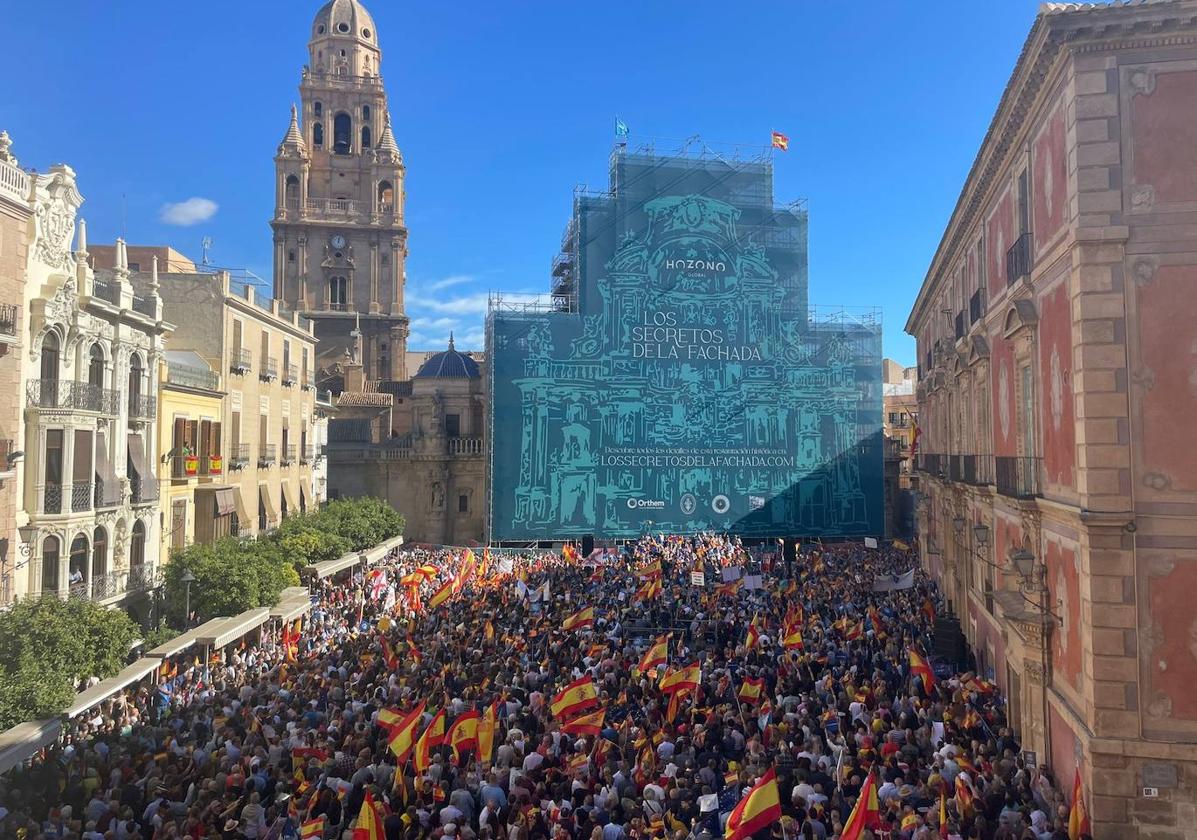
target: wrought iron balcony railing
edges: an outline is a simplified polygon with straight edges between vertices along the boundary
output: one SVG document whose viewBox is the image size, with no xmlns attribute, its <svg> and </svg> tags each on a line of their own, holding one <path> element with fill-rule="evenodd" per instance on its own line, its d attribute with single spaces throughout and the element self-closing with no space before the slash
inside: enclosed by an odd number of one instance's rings
<svg viewBox="0 0 1197 840">
<path fill-rule="evenodd" d="M 60 514 L 64 512 L 64 508 L 63 504 L 64 494 L 63 485 L 54 483 L 47 483 L 42 488 L 42 512 L 45 514 Z"/>
<path fill-rule="evenodd" d="M 121 502 L 121 485 L 119 480 L 114 476 L 103 477 L 97 476 L 94 493 L 94 504 L 97 510 L 120 506 Z"/>
<path fill-rule="evenodd" d="M 130 478 L 131 502 L 133 505 L 154 503 L 159 499 L 159 484 L 156 478 L 149 476 L 142 477 L 138 476 Z"/>
<path fill-rule="evenodd" d="M 65 409 L 96 412 L 107 415 L 119 414 L 120 392 L 89 383 L 67 380 L 35 379 L 27 382 L 27 398 L 29 406 L 46 409 Z"/>
<path fill-rule="evenodd" d="M 976 323 L 981 320 L 984 310 L 983 295 L 979 289 L 971 295 L 969 303 L 969 321 L 970 325 Z"/>
<path fill-rule="evenodd" d="M 286 445 L 286 446 L 281 447 L 280 466 L 290 466 L 296 461 L 296 445 Z"/>
<path fill-rule="evenodd" d="M 296 385 L 299 377 L 297 365 L 292 364 L 286 364 L 282 366 L 281 384 L 288 387 Z"/>
<path fill-rule="evenodd" d="M 231 354 L 230 367 L 231 372 L 239 374 L 244 374 L 248 372 L 252 369 L 252 352 L 246 348 L 234 349 Z"/>
<path fill-rule="evenodd" d="M 20 309 L 18 305 L 12 304 L 0 304 L 0 335 L 15 337 L 17 332 L 17 322 Z"/>
<path fill-rule="evenodd" d="M 993 455 L 962 455 L 962 475 L 961 479 L 964 483 L 976 486 L 986 486 L 993 483 Z"/>
<path fill-rule="evenodd" d="M 152 419 L 156 417 L 156 397 L 148 395 L 136 394 L 130 394 L 128 402 L 129 408 L 129 415 L 132 418 L 145 419 Z"/>
<path fill-rule="evenodd" d="M 278 377 L 278 363 L 276 358 L 271 356 L 265 356 L 262 361 L 259 370 L 259 378 L 264 381 L 269 381 Z"/>
<path fill-rule="evenodd" d="M 167 382 L 176 385 L 215 391 L 220 388 L 220 376 L 215 372 L 207 369 L 177 364 L 169 364 L 167 371 Z"/>
<path fill-rule="evenodd" d="M 267 468 L 273 466 L 277 459 L 277 446 L 273 444 L 263 444 L 259 446 L 258 459 L 258 466 Z"/>
<path fill-rule="evenodd" d="M 1021 457 L 999 456 L 995 459 L 995 481 L 997 492 L 1002 495 L 1013 498 L 1032 498 L 1041 495 L 1040 486 L 1041 458 L 1035 457 Z"/>
<path fill-rule="evenodd" d="M 1033 266 L 1032 235 L 1029 231 L 1020 235 L 1006 253 L 1006 272 L 1008 285 L 1014 285 L 1025 277 L 1029 278 Z"/>
</svg>

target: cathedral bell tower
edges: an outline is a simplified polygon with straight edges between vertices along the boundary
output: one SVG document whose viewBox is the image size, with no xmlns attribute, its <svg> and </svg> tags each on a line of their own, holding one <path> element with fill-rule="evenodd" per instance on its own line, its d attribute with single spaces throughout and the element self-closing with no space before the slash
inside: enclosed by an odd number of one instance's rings
<svg viewBox="0 0 1197 840">
<path fill-rule="evenodd" d="M 404 163 L 393 134 L 380 67 L 382 54 L 374 21 L 359 0 L 330 0 L 316 13 L 309 45 L 309 63 L 302 71 L 299 108 L 292 106 L 290 124 L 276 154 L 276 207 L 271 224 L 274 234 L 274 297 L 314 321 L 318 338 L 315 386 L 339 392 L 344 386 L 343 360 L 354 342 L 355 321 L 360 323 L 362 367 L 366 380 L 407 380 L 405 365 L 408 326 L 403 297 L 408 234 L 404 223 Z"/>
</svg>

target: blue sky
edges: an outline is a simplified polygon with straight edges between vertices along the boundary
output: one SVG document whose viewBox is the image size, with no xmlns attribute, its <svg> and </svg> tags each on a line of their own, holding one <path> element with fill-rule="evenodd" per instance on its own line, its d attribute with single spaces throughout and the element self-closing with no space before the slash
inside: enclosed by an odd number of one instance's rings
<svg viewBox="0 0 1197 840">
<path fill-rule="evenodd" d="M 901 327 L 1034 17 L 1038 0 L 942 3 L 884 2 L 679 2 L 601 3 L 372 0 L 394 128 L 408 167 L 409 313 L 413 319 L 413 349 L 442 346 L 451 328 L 462 346 L 480 347 L 487 291 L 543 292 L 575 183 L 603 187 L 615 113 L 631 127 L 631 143 L 699 134 L 706 140 L 765 145 L 772 127 L 791 136 L 791 152 L 776 159 L 776 197 L 809 199 L 811 301 L 820 305 L 879 306 L 883 313 L 885 354 L 913 365 L 915 348 Z M 41 169 L 64 160 L 79 174 L 91 242 L 109 242 L 123 230 L 130 242 L 171 245 L 198 260 L 202 236 L 213 237 L 213 262 L 270 276 L 273 152 L 285 131 L 318 2 L 204 0 L 198 4 L 125 0 L 111 3 L 52 1 L 6 5 L 6 28 L 26 71 L 0 74 L 0 127 L 8 130 L 23 164 Z"/>
</svg>

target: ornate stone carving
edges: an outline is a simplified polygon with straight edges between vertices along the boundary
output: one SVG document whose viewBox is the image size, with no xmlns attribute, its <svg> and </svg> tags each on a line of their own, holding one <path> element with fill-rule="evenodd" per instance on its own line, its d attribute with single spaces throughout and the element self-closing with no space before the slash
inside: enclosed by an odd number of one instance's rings
<svg viewBox="0 0 1197 840">
<path fill-rule="evenodd" d="M 1130 380 L 1133 384 L 1140 387 L 1145 390 L 1151 390 L 1155 384 L 1155 374 L 1149 367 L 1142 366 L 1131 373 Z"/>
<path fill-rule="evenodd" d="M 1149 716 L 1159 719 L 1172 718 L 1172 701 L 1170 697 L 1162 692 L 1157 692 L 1147 705 L 1146 710 Z"/>
<path fill-rule="evenodd" d="M 36 226 L 35 255 L 39 261 L 54 268 L 66 270 L 70 268 L 70 241 L 74 227 L 75 210 L 59 197 L 55 196 L 43 203 L 39 202 L 35 211 Z"/>
<path fill-rule="evenodd" d="M 1138 185 L 1131 188 L 1130 201 L 1132 211 L 1148 211 L 1154 206 L 1154 188 L 1150 185 Z"/>
<path fill-rule="evenodd" d="M 1030 659 L 1024 659 L 1024 674 L 1029 682 L 1038 685 L 1043 684 L 1045 674 L 1043 665 L 1039 661 Z"/>
<path fill-rule="evenodd" d="M 1136 67 L 1129 70 L 1127 81 L 1132 97 L 1136 95 L 1150 95 L 1154 92 L 1156 81 L 1156 72 L 1154 68 L 1148 67 Z"/>
<path fill-rule="evenodd" d="M 1145 256 L 1136 257 L 1132 262 L 1131 267 L 1132 275 L 1135 283 L 1140 286 L 1144 286 L 1152 282 L 1159 264 L 1159 258 L 1156 256 Z"/>
<path fill-rule="evenodd" d="M 1171 476 L 1161 472 L 1149 472 L 1144 475 L 1143 484 L 1148 487 L 1155 490 L 1160 491 L 1171 489 L 1173 482 Z"/>
</svg>

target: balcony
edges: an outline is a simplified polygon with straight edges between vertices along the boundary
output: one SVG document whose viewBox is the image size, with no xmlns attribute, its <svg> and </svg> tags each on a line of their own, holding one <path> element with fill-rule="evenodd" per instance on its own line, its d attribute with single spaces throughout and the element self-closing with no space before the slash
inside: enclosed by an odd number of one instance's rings
<svg viewBox="0 0 1197 840">
<path fill-rule="evenodd" d="M 220 377 L 216 372 L 203 368 L 174 364 L 169 364 L 167 370 L 167 383 L 180 386 L 212 391 L 217 391 L 220 387 Z"/>
<path fill-rule="evenodd" d="M 948 476 L 951 481 L 956 482 L 963 482 L 963 460 L 964 456 L 959 454 L 953 454 L 948 456 Z"/>
<path fill-rule="evenodd" d="M 154 297 L 143 297 L 135 294 L 133 297 L 132 306 L 133 311 L 151 318 L 157 318 L 157 299 Z"/>
<path fill-rule="evenodd" d="M 219 454 L 215 454 L 200 457 L 200 475 L 219 475 L 223 474 L 224 468 L 224 458 Z"/>
<path fill-rule="evenodd" d="M 301 447 L 299 451 L 299 460 L 301 465 L 309 465 L 315 461 L 315 447 Z"/>
<path fill-rule="evenodd" d="M 958 341 L 964 337 L 966 332 L 966 327 L 964 315 L 964 311 L 962 310 L 957 312 L 954 319 L 955 335 L 956 340 Z"/>
<path fill-rule="evenodd" d="M 42 504 L 42 513 L 50 515 L 58 515 L 64 512 L 63 500 L 64 496 L 62 484 L 46 484 L 41 488 Z"/>
<path fill-rule="evenodd" d="M 107 415 L 115 415 L 119 413 L 120 395 L 118 391 L 103 388 L 98 385 L 70 380 L 55 380 L 37 379 L 27 382 L 27 397 L 29 406 L 44 409 L 60 409 L 96 412 Z"/>
<path fill-rule="evenodd" d="M 997 493 L 1012 498 L 1022 499 L 1040 496 L 1040 478 L 1041 458 L 1033 457 L 1019 457 L 999 456 L 994 459 L 995 463 L 995 481 Z"/>
<path fill-rule="evenodd" d="M 230 445 L 230 468 L 234 470 L 241 470 L 248 466 L 250 459 L 250 451 L 249 444 L 243 443 Z"/>
<path fill-rule="evenodd" d="M 987 486 L 993 483 L 993 455 L 962 455 L 962 472 L 960 480 L 967 484 L 975 486 Z"/>
<path fill-rule="evenodd" d="M 1014 285 L 1024 278 L 1029 279 L 1033 265 L 1032 236 L 1031 232 L 1025 232 L 1018 237 L 1006 253 L 1006 273 L 1008 286 Z"/>
<path fill-rule="evenodd" d="M 121 495 L 121 483 L 114 475 L 107 477 L 97 477 L 94 487 L 94 505 L 97 510 L 112 508 L 120 506 L 122 500 Z"/>
<path fill-rule="evenodd" d="M 312 380 L 311 375 L 307 370 L 304 370 L 301 375 L 301 390 L 308 391 L 314 390 L 314 384 Z"/>
<path fill-rule="evenodd" d="M 447 441 L 448 455 L 460 455 L 465 456 L 482 454 L 482 440 L 481 436 L 449 437 Z"/>
<path fill-rule="evenodd" d="M 273 466 L 277 460 L 277 446 L 272 444 L 262 444 L 259 448 L 257 463 L 259 468 L 268 468 Z"/>
<path fill-rule="evenodd" d="M 946 477 L 947 465 L 945 455 L 925 453 L 918 456 L 918 462 L 917 467 L 918 471 L 937 477 L 942 478 Z"/>
<path fill-rule="evenodd" d="M 294 464 L 296 459 L 296 446 L 292 444 L 281 447 L 280 465 L 285 467 Z"/>
<path fill-rule="evenodd" d="M 278 362 L 276 358 L 271 356 L 266 356 L 263 359 L 259 369 L 259 378 L 263 381 L 270 381 L 278 378 Z"/>
<path fill-rule="evenodd" d="M 330 301 L 326 303 L 326 308 L 328 311 L 343 312 L 349 311 L 349 305 L 344 302 L 336 302 Z"/>
<path fill-rule="evenodd" d="M 201 460 L 198 455 L 176 455 L 171 457 L 171 478 L 182 480 L 200 475 L 201 464 Z"/>
<path fill-rule="evenodd" d="M 128 402 L 130 418 L 145 419 L 152 419 L 156 417 L 156 397 L 147 395 L 134 394 L 130 394 Z"/>
<path fill-rule="evenodd" d="M 969 302 L 969 322 L 970 326 L 978 322 L 982 319 L 984 312 L 984 307 L 983 298 L 981 290 L 977 290 L 971 296 Z"/>
<path fill-rule="evenodd" d="M 17 335 L 17 323 L 20 309 L 18 305 L 12 304 L 0 304 L 0 341 L 5 337 L 15 339 Z"/>
<path fill-rule="evenodd" d="M 159 497 L 159 484 L 156 478 L 148 476 L 145 477 L 130 477 L 131 503 L 135 505 L 149 504 L 157 501 Z"/>
<path fill-rule="evenodd" d="M 252 368 L 252 354 L 248 349 L 243 348 L 232 351 L 231 356 L 230 368 L 231 372 L 238 374 L 244 374 L 249 372 Z"/>
<path fill-rule="evenodd" d="M 92 510 L 94 502 L 95 494 L 94 483 L 86 481 L 76 481 L 71 484 L 71 512 L 83 512 Z"/>
<path fill-rule="evenodd" d="M 362 213 L 368 212 L 368 204 L 346 199 L 322 199 L 310 198 L 305 201 L 304 208 L 306 215 L 343 219 L 352 219 Z"/>
<path fill-rule="evenodd" d="M 293 364 L 285 364 L 282 369 L 281 384 L 287 387 L 294 386 L 298 381 L 298 367 Z"/>
</svg>

